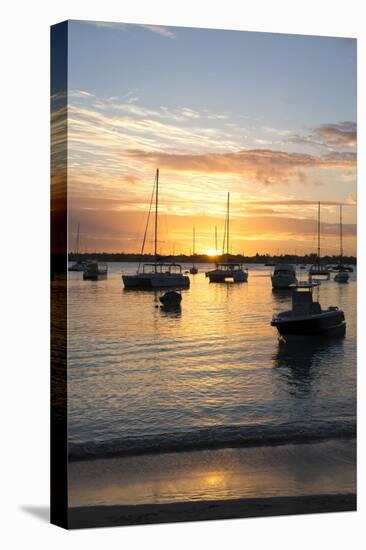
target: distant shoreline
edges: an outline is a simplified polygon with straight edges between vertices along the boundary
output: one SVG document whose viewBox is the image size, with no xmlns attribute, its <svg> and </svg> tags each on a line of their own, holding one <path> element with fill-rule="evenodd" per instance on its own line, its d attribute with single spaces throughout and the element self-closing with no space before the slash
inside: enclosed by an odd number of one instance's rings
<svg viewBox="0 0 366 550">
<path fill-rule="evenodd" d="M 279 263 L 283 262 L 295 264 L 312 264 L 317 262 L 317 258 L 316 254 L 312 254 L 303 256 L 290 255 L 288 254 L 276 256 L 262 255 L 249 256 L 237 255 L 222 255 L 216 256 L 200 255 L 178 255 L 160 256 L 157 261 L 163 261 L 185 263 L 208 263 L 210 264 L 218 262 L 228 261 L 253 264 Z M 78 254 L 70 252 L 68 255 L 68 260 L 73 261 L 91 259 L 107 262 L 129 262 L 136 263 L 140 262 L 144 263 L 155 262 L 155 257 L 151 255 L 147 255 L 119 253 L 96 252 L 92 253 L 87 252 Z M 321 263 L 330 264 L 338 264 L 340 260 L 338 255 L 332 256 L 325 256 L 321 258 Z M 357 265 L 357 257 L 353 256 L 343 256 L 342 263 L 344 264 Z"/>
<path fill-rule="evenodd" d="M 357 499 L 356 494 L 322 494 L 309 496 L 248 498 L 229 500 L 198 501 L 165 504 L 122 505 L 104 506 L 87 506 L 68 508 L 68 528 L 71 529 L 114 526 L 179 522 L 258 517 L 299 514 L 326 513 L 352 511 L 357 510 Z"/>
</svg>

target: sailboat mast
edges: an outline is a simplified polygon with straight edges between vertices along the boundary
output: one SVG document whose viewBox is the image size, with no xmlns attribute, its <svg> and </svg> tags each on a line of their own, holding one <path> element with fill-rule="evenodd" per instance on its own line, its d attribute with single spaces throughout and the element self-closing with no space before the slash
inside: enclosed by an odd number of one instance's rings
<svg viewBox="0 0 366 550">
<path fill-rule="evenodd" d="M 320 202 L 318 202 L 318 263 L 320 263 Z"/>
<path fill-rule="evenodd" d="M 342 263 L 343 253 L 343 238 L 342 221 L 342 205 L 340 205 L 340 263 Z"/>
<path fill-rule="evenodd" d="M 217 226 L 215 226 L 215 253 L 217 254 L 218 249 L 217 248 L 218 244 L 217 246 Z"/>
<path fill-rule="evenodd" d="M 76 252 L 77 256 L 79 254 L 80 242 L 80 222 L 78 222 L 77 231 L 76 248 Z"/>
<path fill-rule="evenodd" d="M 229 255 L 229 227 L 230 205 L 230 194 L 228 191 L 227 208 L 227 232 L 226 236 L 227 240 L 226 246 L 227 250 L 227 255 Z"/>
<path fill-rule="evenodd" d="M 157 247 L 158 227 L 158 199 L 159 179 L 159 169 L 157 169 L 156 174 L 156 182 L 155 211 L 155 245 L 154 249 L 155 261 L 157 261 L 158 254 L 157 251 Z"/>
<path fill-rule="evenodd" d="M 195 228 L 193 228 L 193 255 L 195 255 Z"/>
</svg>

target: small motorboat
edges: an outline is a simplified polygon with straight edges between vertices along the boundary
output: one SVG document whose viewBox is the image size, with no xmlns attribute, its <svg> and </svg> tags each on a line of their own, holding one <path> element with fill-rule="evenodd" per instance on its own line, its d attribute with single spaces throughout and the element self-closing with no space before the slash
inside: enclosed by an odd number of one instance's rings
<svg viewBox="0 0 366 550">
<path fill-rule="evenodd" d="M 207 272 L 206 275 L 209 279 L 210 283 L 224 283 L 231 279 L 235 283 L 248 282 L 248 270 L 242 266 L 242 264 L 230 262 L 224 263 L 218 263 L 214 269 Z"/>
<path fill-rule="evenodd" d="M 342 283 L 348 283 L 349 277 L 349 273 L 346 271 L 340 271 L 335 275 L 334 280 L 335 282 Z"/>
<path fill-rule="evenodd" d="M 89 260 L 79 260 L 75 262 L 70 266 L 68 267 L 68 271 L 83 272 L 86 270 L 90 262 Z"/>
<path fill-rule="evenodd" d="M 182 298 L 181 294 L 175 291 L 169 291 L 164 294 L 164 295 L 159 297 L 159 299 L 163 307 L 170 308 L 175 308 L 180 307 L 181 302 Z"/>
<path fill-rule="evenodd" d="M 310 281 L 317 278 L 322 278 L 328 280 L 330 279 L 330 271 L 327 265 L 317 263 L 315 264 L 314 264 L 310 267 L 308 276 Z"/>
<path fill-rule="evenodd" d="M 334 305 L 325 310 L 322 309 L 320 303 L 313 300 L 312 287 L 304 289 L 298 288 L 293 292 L 292 301 L 292 309 L 273 316 L 271 326 L 276 327 L 281 337 L 286 341 L 299 337 L 336 336 L 344 336 L 346 328 L 346 324 L 344 312 Z"/>
<path fill-rule="evenodd" d="M 297 283 L 296 270 L 294 266 L 290 264 L 277 264 L 274 269 L 273 273 L 271 276 L 271 280 L 273 289 L 286 289 L 295 286 Z"/>
<path fill-rule="evenodd" d="M 96 281 L 98 280 L 107 278 L 108 272 L 108 268 L 107 264 L 98 263 L 97 261 L 93 261 L 88 264 L 88 265 L 83 273 L 83 279 L 86 280 L 92 280 Z"/>
</svg>

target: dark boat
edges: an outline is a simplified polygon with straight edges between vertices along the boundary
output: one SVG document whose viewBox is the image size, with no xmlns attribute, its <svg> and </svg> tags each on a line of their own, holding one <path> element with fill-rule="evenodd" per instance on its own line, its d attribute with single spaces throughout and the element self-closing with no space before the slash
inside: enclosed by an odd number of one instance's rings
<svg viewBox="0 0 366 550">
<path fill-rule="evenodd" d="M 158 208 L 159 186 L 159 169 L 157 169 L 153 189 L 153 193 L 150 204 L 150 208 L 145 229 L 141 252 L 141 256 L 143 256 L 149 222 L 153 196 L 155 195 L 155 207 L 154 248 L 154 262 L 143 264 L 142 272 L 139 265 L 136 274 L 122 274 L 122 279 L 125 289 L 140 290 L 150 289 L 179 288 L 189 288 L 191 279 L 182 273 L 182 268 L 180 264 L 160 261 L 157 248 L 158 244 Z"/>
<path fill-rule="evenodd" d="M 320 303 L 313 300 L 312 287 L 294 290 L 292 298 L 292 310 L 282 312 L 274 315 L 270 325 L 276 327 L 280 335 L 286 340 L 302 336 L 313 337 L 322 336 L 344 336 L 346 328 L 346 324 L 344 312 L 334 305 L 325 310 L 322 309 Z"/>
<path fill-rule="evenodd" d="M 227 260 L 226 262 L 216 263 L 215 269 L 206 272 L 206 275 L 209 279 L 210 283 L 224 283 L 228 281 L 228 279 L 235 283 L 248 282 L 248 270 L 240 263 L 235 263 L 229 259 L 229 237 L 230 233 L 229 229 L 230 225 L 230 193 L 228 193 L 227 202 L 227 212 L 225 221 L 224 240 L 224 245 L 226 240 L 226 255 Z M 223 245 L 223 257 L 224 255 L 224 247 Z"/>
<path fill-rule="evenodd" d="M 98 280 L 107 278 L 108 272 L 108 268 L 107 264 L 103 264 L 99 263 L 96 261 L 91 261 L 86 268 L 83 273 L 83 279 L 86 280 L 92 280 L 96 281 Z"/>
<path fill-rule="evenodd" d="M 318 202 L 318 220 L 317 224 L 318 230 L 318 243 L 317 258 L 317 262 L 311 266 L 308 274 L 309 282 L 313 279 L 319 278 L 329 280 L 330 278 L 330 271 L 327 265 L 322 264 L 321 261 L 320 245 L 321 239 L 320 232 L 321 228 L 320 213 L 320 202 Z"/>
<path fill-rule="evenodd" d="M 182 299 L 182 298 L 181 294 L 175 291 L 169 291 L 159 298 L 160 301 L 164 307 L 179 307 L 181 303 Z"/>
<path fill-rule="evenodd" d="M 196 274 L 198 273 L 198 269 L 195 265 L 194 262 L 193 264 L 189 271 L 190 274 Z M 193 258 L 195 255 L 195 228 L 193 228 Z"/>
</svg>

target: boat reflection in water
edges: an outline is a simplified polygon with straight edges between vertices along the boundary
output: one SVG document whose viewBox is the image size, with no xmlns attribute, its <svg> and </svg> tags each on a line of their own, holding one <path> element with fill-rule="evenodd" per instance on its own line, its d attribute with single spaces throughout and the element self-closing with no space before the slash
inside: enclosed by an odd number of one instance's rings
<svg viewBox="0 0 366 550">
<path fill-rule="evenodd" d="M 324 357 L 335 356 L 340 360 L 344 352 L 343 345 L 345 340 L 337 338 L 330 338 L 326 339 L 318 339 L 302 340 L 286 342 L 280 340 L 276 351 L 272 357 L 273 365 L 282 382 L 288 383 L 288 392 L 295 397 L 304 397 L 311 393 L 313 386 L 317 387 L 323 375 L 328 376 L 328 367 L 324 362 Z"/>
</svg>

